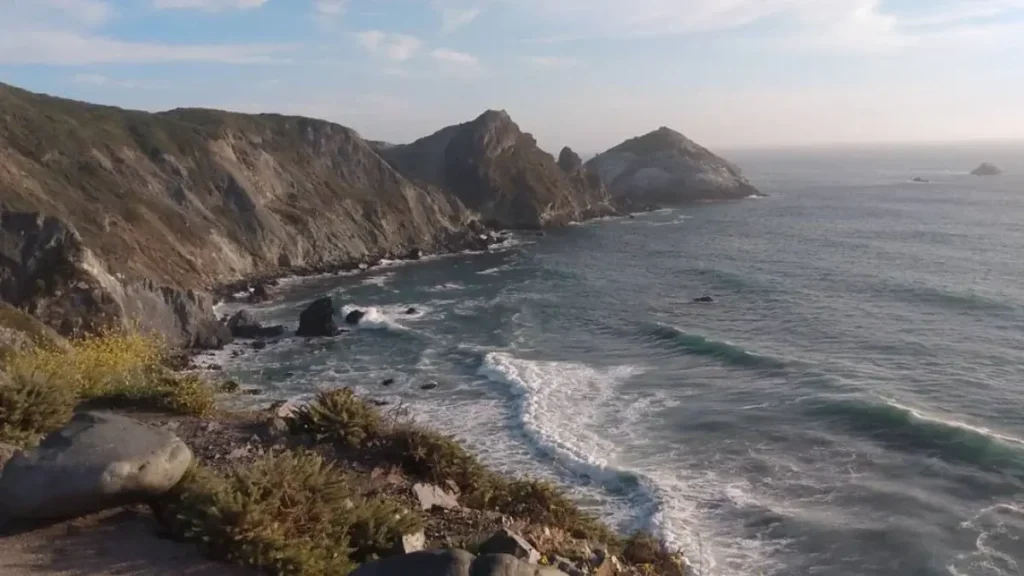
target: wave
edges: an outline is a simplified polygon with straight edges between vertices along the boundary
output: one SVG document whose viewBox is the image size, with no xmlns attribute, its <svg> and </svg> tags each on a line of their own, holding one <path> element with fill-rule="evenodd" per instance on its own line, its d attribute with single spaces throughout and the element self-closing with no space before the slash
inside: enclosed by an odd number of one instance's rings
<svg viewBox="0 0 1024 576">
<path fill-rule="evenodd" d="M 657 323 L 649 328 L 648 333 L 651 337 L 686 353 L 714 358 L 730 366 L 749 368 L 774 369 L 783 369 L 788 365 L 781 359 L 752 352 L 742 347 L 729 342 L 710 339 L 700 335 L 686 332 L 676 327 L 667 324 Z"/>
<path fill-rule="evenodd" d="M 887 291 L 899 299 L 916 304 L 924 303 L 957 310 L 993 312 L 1019 311 L 1018 307 L 1010 303 L 979 294 L 951 291 L 932 286 L 897 286 L 888 288 Z"/>
<path fill-rule="evenodd" d="M 342 319 L 352 311 L 359 310 L 365 314 L 361 317 L 356 327 L 361 329 L 384 330 L 395 332 L 408 332 L 409 329 L 395 320 L 388 314 L 377 307 L 363 307 L 351 305 L 347 305 L 342 308 L 341 313 Z"/>
<path fill-rule="evenodd" d="M 510 270 L 514 268 L 514 264 L 511 263 L 483 270 L 476 273 L 479 275 L 494 275 L 506 271 Z"/>
<path fill-rule="evenodd" d="M 464 289 L 465 287 L 462 283 L 456 282 L 447 282 L 447 283 L 436 285 L 431 287 L 426 290 L 432 292 L 438 292 L 455 291 Z"/>
<path fill-rule="evenodd" d="M 362 285 L 366 286 L 370 286 L 370 285 L 383 287 L 388 282 L 394 278 L 394 273 L 390 272 L 388 273 L 378 274 L 367 277 L 362 281 Z"/>
<path fill-rule="evenodd" d="M 950 417 L 941 416 L 908 406 L 886 397 L 875 402 L 855 398 L 823 403 L 809 409 L 811 417 L 821 418 L 899 450 L 942 459 L 949 462 L 973 465 L 987 470 L 1024 475 L 1024 439 L 999 432 Z"/>
<path fill-rule="evenodd" d="M 676 225 L 681 224 L 688 220 L 692 218 L 691 216 L 682 215 L 675 218 L 669 221 L 659 222 L 646 222 L 647 225 L 651 227 L 659 227 Z"/>
</svg>

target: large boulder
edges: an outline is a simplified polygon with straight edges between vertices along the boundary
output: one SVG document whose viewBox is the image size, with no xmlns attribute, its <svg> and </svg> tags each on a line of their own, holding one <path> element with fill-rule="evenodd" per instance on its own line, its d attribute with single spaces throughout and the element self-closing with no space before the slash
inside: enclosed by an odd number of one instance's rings
<svg viewBox="0 0 1024 576">
<path fill-rule="evenodd" d="M 476 557 L 466 551 L 455 549 L 425 551 L 390 557 L 363 565 L 351 573 L 351 576 L 565 576 L 564 572 L 551 568 L 541 567 L 521 561 L 511 556 L 501 554 Z"/>
<path fill-rule="evenodd" d="M 37 520 L 73 517 L 128 503 L 143 501 L 163 495 L 181 479 L 192 461 L 192 452 L 183 442 L 167 430 L 159 429 L 113 413 L 78 413 L 64 428 L 47 436 L 36 449 L 16 454 L 10 459 L 0 475 L 0 514 L 12 519 Z"/>
<path fill-rule="evenodd" d="M 366 314 L 364 311 L 356 309 L 349 312 L 345 317 L 345 323 L 352 325 L 358 325 L 361 320 Z"/>
<path fill-rule="evenodd" d="M 337 327 L 334 320 L 335 309 L 333 299 L 328 296 L 312 302 L 300 315 L 298 328 L 296 335 L 304 337 L 315 337 L 334 336 L 337 332 Z"/>
<path fill-rule="evenodd" d="M 265 327 L 260 323 L 252 313 L 246 310 L 241 310 L 232 316 L 227 322 L 227 326 L 234 338 L 245 339 L 272 338 L 283 336 L 285 329 L 282 325 L 277 325 Z"/>
</svg>

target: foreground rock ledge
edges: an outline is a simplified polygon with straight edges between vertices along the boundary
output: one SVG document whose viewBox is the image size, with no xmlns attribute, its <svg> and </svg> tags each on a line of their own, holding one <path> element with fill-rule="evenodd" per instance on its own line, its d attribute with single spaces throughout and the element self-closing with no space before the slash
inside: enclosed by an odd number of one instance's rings
<svg viewBox="0 0 1024 576">
<path fill-rule="evenodd" d="M 142 501 L 163 495 L 182 479 L 192 460 L 192 451 L 172 433 L 120 416 L 107 413 L 89 412 L 77 414 L 64 428 L 47 436 L 36 449 L 15 454 L 8 462 L 0 475 L 0 514 L 15 520 L 45 520 L 75 517 L 120 505 Z"/>
<path fill-rule="evenodd" d="M 504 554 L 490 554 L 477 557 L 466 551 L 455 549 L 447 550 L 425 551 L 391 557 L 364 565 L 352 572 L 351 576 L 410 576 L 414 575 L 445 576 L 566 576 L 564 572 L 553 568 L 538 566 L 521 561 L 512 556 Z"/>
</svg>

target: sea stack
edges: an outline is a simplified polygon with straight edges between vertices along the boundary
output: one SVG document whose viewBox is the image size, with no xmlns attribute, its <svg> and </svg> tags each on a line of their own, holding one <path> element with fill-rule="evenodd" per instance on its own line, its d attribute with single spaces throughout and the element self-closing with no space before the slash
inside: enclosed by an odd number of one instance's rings
<svg viewBox="0 0 1024 576">
<path fill-rule="evenodd" d="M 1000 168 L 993 164 L 988 162 L 984 162 L 971 172 L 971 175 L 978 176 L 995 176 L 1000 175 L 1004 172 Z"/>
<path fill-rule="evenodd" d="M 666 126 L 645 135 L 628 140 L 586 162 L 586 168 L 599 175 L 608 187 L 615 201 L 626 207 L 644 205 L 668 205 L 707 200 L 723 200 L 743 198 L 760 194 L 747 179 L 743 177 L 739 168 Z"/>
</svg>

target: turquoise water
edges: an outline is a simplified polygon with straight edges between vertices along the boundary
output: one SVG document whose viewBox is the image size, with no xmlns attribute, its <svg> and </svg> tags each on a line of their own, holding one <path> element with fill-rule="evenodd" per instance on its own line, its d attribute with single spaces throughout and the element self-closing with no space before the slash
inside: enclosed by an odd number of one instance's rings
<svg viewBox="0 0 1024 576">
<path fill-rule="evenodd" d="M 321 342 L 287 339 L 261 352 L 219 359 L 227 369 L 281 397 L 303 396 L 320 386 L 348 385 L 407 407 L 419 419 L 458 435 L 492 464 L 509 472 L 539 474 L 563 483 L 591 508 L 624 527 L 652 527 L 683 548 L 707 574 L 953 575 L 1018 575 L 1024 567 L 1024 148 L 937 147 L 909 150 L 796 151 L 732 155 L 769 198 L 677 209 L 587 224 L 521 240 L 503 251 L 381 268 L 364 275 L 286 283 L 284 299 L 253 309 L 265 320 L 295 326 L 299 310 L 312 298 L 331 292 L 340 305 L 374 308 L 358 330 Z M 1003 177 L 983 179 L 964 175 L 984 159 L 1008 170 Z M 691 302 L 705 293 L 716 298 L 712 305 Z M 419 388 L 430 380 L 440 384 L 434 391 Z"/>
</svg>

